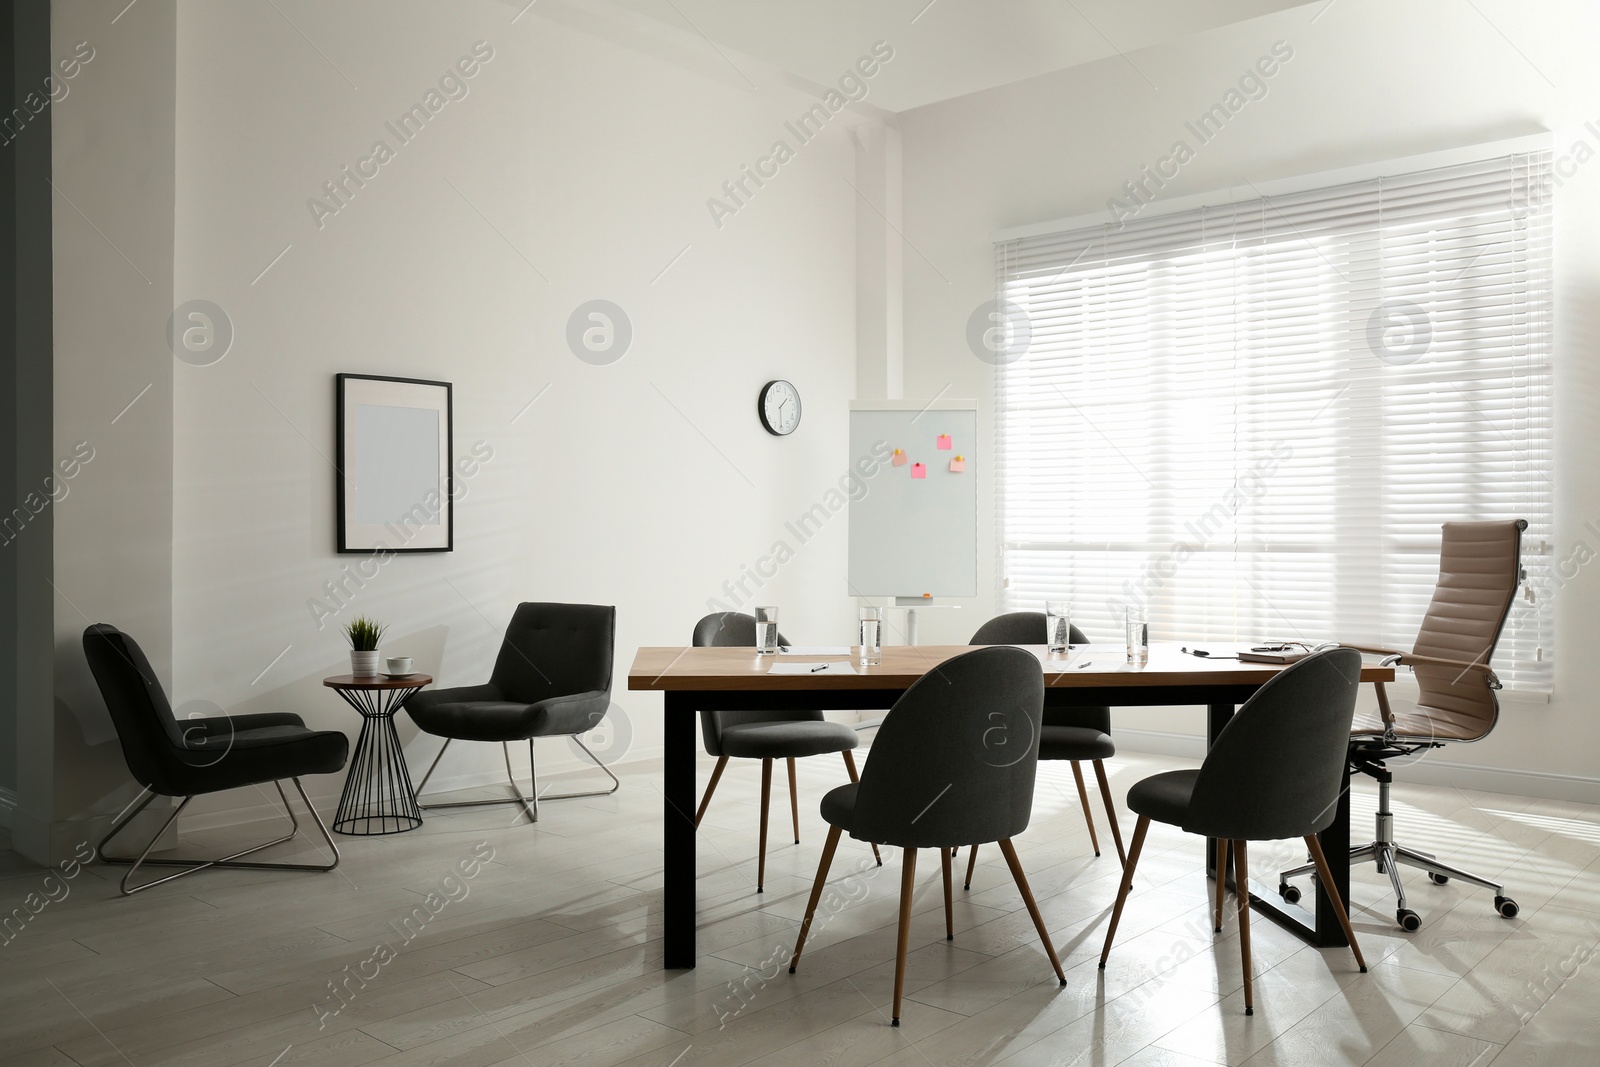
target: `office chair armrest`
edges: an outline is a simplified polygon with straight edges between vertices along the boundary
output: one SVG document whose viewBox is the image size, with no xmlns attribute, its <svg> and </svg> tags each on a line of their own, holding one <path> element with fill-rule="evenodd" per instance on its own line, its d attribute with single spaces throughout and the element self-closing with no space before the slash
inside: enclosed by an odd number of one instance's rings
<svg viewBox="0 0 1600 1067">
<path fill-rule="evenodd" d="M 1475 671 L 1483 674 L 1489 687 L 1497 690 L 1502 688 L 1500 681 L 1488 664 L 1476 661 L 1462 661 L 1410 653 L 1403 653 L 1396 665 L 1416 667 L 1418 665 L 1443 667 L 1459 669 L 1464 673 L 1468 671 Z"/>
<path fill-rule="evenodd" d="M 1342 647 L 1347 647 L 1368 655 L 1374 655 L 1386 658 L 1395 657 L 1402 657 L 1409 654 L 1402 650 L 1353 644 L 1346 644 Z"/>
</svg>

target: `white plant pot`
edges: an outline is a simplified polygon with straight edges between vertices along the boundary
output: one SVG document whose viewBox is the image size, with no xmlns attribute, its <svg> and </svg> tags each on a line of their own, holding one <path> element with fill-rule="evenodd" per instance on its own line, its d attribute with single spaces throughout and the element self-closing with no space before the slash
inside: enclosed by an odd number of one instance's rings
<svg viewBox="0 0 1600 1067">
<path fill-rule="evenodd" d="M 380 650 L 366 651 L 350 651 L 352 674 L 356 676 L 376 676 L 379 672 Z"/>
</svg>

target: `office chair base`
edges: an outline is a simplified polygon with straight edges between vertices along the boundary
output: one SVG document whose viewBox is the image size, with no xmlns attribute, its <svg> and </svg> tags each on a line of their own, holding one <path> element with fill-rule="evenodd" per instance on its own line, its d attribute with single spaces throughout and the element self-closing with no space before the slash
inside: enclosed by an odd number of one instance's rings
<svg viewBox="0 0 1600 1067">
<path fill-rule="evenodd" d="M 1518 904 L 1503 894 L 1504 885 L 1437 860 L 1433 854 L 1396 844 L 1393 839 L 1393 814 L 1390 808 L 1390 783 L 1380 776 L 1378 810 L 1375 817 L 1376 841 L 1350 849 L 1349 861 L 1352 865 L 1372 861 L 1378 872 L 1388 875 L 1396 903 L 1396 921 L 1406 932 L 1415 932 L 1421 925 L 1420 915 L 1408 908 L 1406 894 L 1400 876 L 1400 867 L 1405 866 L 1423 870 L 1434 885 L 1445 885 L 1452 879 L 1495 892 L 1495 908 L 1503 917 L 1514 918 L 1518 913 Z M 1280 873 L 1279 892 L 1288 903 L 1296 903 L 1300 898 L 1300 890 L 1288 883 L 1289 879 L 1314 872 L 1314 864 L 1307 863 Z"/>
<path fill-rule="evenodd" d="M 290 832 L 284 836 L 217 859 L 150 859 L 149 854 L 163 835 L 193 799 L 193 795 L 185 797 L 150 840 L 137 858 L 108 855 L 105 847 L 115 837 L 160 794 L 146 788 L 143 799 L 118 820 L 101 840 L 97 849 L 98 856 L 107 863 L 132 866 L 120 883 L 121 894 L 127 896 L 212 867 L 326 872 L 334 869 L 340 861 L 340 853 L 326 826 L 309 800 L 298 778 L 293 778 L 294 785 L 333 856 L 333 860 L 325 864 L 309 864 L 254 862 L 240 862 L 241 858 L 293 839 L 299 834 L 299 823 L 280 781 L 274 782 L 291 823 Z M 178 872 L 136 885 L 130 883 L 143 865 L 184 867 Z"/>
<path fill-rule="evenodd" d="M 524 795 L 520 790 L 510 764 L 508 742 L 502 742 L 504 761 L 512 793 L 512 797 L 467 801 L 420 803 L 422 791 L 453 739 L 447 738 L 416 789 L 419 807 L 425 810 L 444 809 L 512 804 L 520 804 L 530 823 L 538 823 L 538 804 L 540 800 L 557 800 L 612 795 L 620 787 L 620 781 L 598 757 L 575 735 L 568 736 L 613 783 L 609 789 L 551 794 L 538 792 L 533 738 L 528 739 L 530 762 L 530 786 L 533 796 Z"/>
</svg>

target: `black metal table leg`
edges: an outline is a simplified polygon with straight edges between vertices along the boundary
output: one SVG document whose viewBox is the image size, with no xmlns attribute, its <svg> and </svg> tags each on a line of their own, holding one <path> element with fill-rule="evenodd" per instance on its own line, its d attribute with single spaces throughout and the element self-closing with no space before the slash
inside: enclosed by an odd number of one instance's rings
<svg viewBox="0 0 1600 1067">
<path fill-rule="evenodd" d="M 1209 704 L 1207 708 L 1207 741 L 1206 746 L 1208 751 L 1233 715 L 1236 707 L 1232 704 Z M 1208 837 L 1205 841 L 1206 858 L 1205 862 L 1207 877 L 1214 880 L 1218 876 L 1216 839 Z M 1228 879 L 1227 884 L 1231 887 L 1232 856 L 1231 851 L 1224 859 L 1223 877 Z"/>
<path fill-rule="evenodd" d="M 382 690 L 335 688 L 341 697 L 364 718 L 332 827 L 335 832 L 350 835 L 379 835 L 405 832 L 419 827 L 423 822 L 394 722 L 394 712 L 422 686 Z"/>
<path fill-rule="evenodd" d="M 663 936 L 664 964 L 665 968 L 694 968 L 696 931 L 696 844 L 695 811 L 696 711 L 692 700 L 682 693 L 665 693 L 664 739 L 663 884 L 664 927 Z"/>
<path fill-rule="evenodd" d="M 1308 923 L 1304 909 L 1286 903 L 1281 907 L 1262 894 L 1256 886 L 1250 889 L 1250 900 L 1252 910 L 1274 921 L 1308 943 L 1318 947 L 1346 947 L 1348 943 L 1333 912 L 1330 900 L 1318 880 L 1314 911 Z M 1349 855 L 1349 773 L 1346 769 L 1334 821 L 1318 836 L 1326 856 L 1343 858 Z M 1208 705 L 1208 749 L 1234 714 L 1234 705 Z M 1330 860 L 1336 885 L 1342 899 L 1348 901 L 1349 864 Z M 1215 838 L 1205 842 L 1207 876 L 1213 879 L 1218 876 Z M 1221 873 L 1230 889 L 1235 887 L 1231 876 L 1231 855 L 1228 868 Z"/>
</svg>

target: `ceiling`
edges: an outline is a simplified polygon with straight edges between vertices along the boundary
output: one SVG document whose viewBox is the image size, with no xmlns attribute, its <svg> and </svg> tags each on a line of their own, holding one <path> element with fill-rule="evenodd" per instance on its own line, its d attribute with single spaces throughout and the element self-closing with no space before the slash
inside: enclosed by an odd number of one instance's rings
<svg viewBox="0 0 1600 1067">
<path fill-rule="evenodd" d="M 1145 47 L 1304 4 L 1305 0 L 931 0 L 679 0 L 602 0 L 605 7 L 642 27 L 688 35 L 736 69 L 749 58 L 820 86 L 832 85 L 881 39 L 894 48 L 893 77 L 878 77 L 870 83 L 869 103 L 885 110 L 899 112 L 1070 67 L 1128 54 Z M 1137 57 L 1123 59 L 1137 66 Z"/>
</svg>

